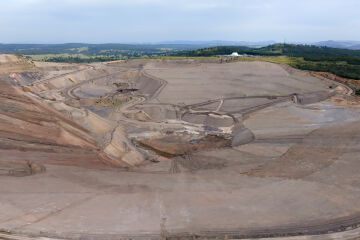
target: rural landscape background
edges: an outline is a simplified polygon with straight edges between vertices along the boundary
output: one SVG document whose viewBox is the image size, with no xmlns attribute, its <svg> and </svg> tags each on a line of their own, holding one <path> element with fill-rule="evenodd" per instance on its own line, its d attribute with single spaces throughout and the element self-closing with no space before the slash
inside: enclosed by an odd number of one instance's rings
<svg viewBox="0 0 360 240">
<path fill-rule="evenodd" d="M 360 240 L 360 30 L 360 2 L 355 0 L 77 0 L 1 0 L 0 5 L 0 240 L 214 240 L 225 239 L 316 240 Z"/>
</svg>

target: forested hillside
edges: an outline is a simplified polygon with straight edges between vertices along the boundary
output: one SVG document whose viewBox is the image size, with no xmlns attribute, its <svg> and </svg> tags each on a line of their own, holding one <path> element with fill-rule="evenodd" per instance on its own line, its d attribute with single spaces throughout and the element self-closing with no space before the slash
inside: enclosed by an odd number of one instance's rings
<svg viewBox="0 0 360 240">
<path fill-rule="evenodd" d="M 244 55 L 244 54 L 254 56 L 261 61 L 261 57 L 272 57 L 271 61 L 288 64 L 293 67 L 305 70 L 328 72 L 335 74 L 342 77 L 360 80 L 360 50 L 339 49 L 337 48 L 321 47 L 305 45 L 283 44 L 276 44 L 260 48 L 237 47 L 231 46 L 223 46 L 187 51 L 176 53 L 173 55 L 180 56 L 193 57 L 223 55 L 228 55 L 234 52 Z M 285 55 L 288 58 L 277 58 Z"/>
</svg>

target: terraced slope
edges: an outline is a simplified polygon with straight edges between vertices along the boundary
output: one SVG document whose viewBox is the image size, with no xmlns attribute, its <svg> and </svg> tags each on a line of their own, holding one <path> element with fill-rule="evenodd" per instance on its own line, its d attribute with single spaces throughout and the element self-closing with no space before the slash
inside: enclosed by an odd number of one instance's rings
<svg viewBox="0 0 360 240">
<path fill-rule="evenodd" d="M 45 161 L 49 164 L 53 163 L 65 165 L 84 165 L 88 166 L 99 165 L 103 165 L 102 159 L 99 155 L 99 149 L 96 142 L 87 130 L 74 122 L 63 116 L 58 112 L 52 109 L 35 97 L 31 97 L 19 88 L 13 86 L 2 77 L 0 80 L 0 166 L 6 163 L 8 169 L 10 163 L 23 163 L 26 161 L 34 161 L 40 164 Z"/>
</svg>

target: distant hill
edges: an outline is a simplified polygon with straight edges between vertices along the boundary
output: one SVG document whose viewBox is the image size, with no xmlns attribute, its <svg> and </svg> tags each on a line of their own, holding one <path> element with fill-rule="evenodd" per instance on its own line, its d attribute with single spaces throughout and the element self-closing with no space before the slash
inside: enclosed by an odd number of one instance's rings
<svg viewBox="0 0 360 240">
<path fill-rule="evenodd" d="M 233 46 L 240 46 L 263 47 L 274 43 L 273 41 L 253 42 L 220 41 L 169 41 L 165 42 L 140 44 L 122 44 L 116 43 L 98 44 L 76 43 L 54 44 L 0 44 L 0 53 L 6 53 L 28 55 L 55 54 L 80 54 L 89 56 L 102 55 L 112 55 L 130 57 L 148 55 L 161 55 L 173 52 L 192 50 L 202 48 L 222 45 Z"/>
<path fill-rule="evenodd" d="M 345 49 L 326 47 L 322 47 L 310 45 L 288 44 L 275 44 L 259 48 L 254 48 L 242 46 L 220 46 L 193 50 L 189 51 L 185 51 L 177 53 L 177 55 L 190 56 L 205 56 L 224 55 L 228 55 L 233 52 L 237 52 L 240 54 L 256 55 L 275 56 L 285 55 L 288 56 L 307 56 L 311 55 L 324 56 L 355 56 L 360 57 L 360 50 L 355 50 Z"/>
<path fill-rule="evenodd" d="M 271 53 L 289 56 L 301 56 L 312 55 L 333 56 L 360 56 L 360 50 L 354 50 L 348 49 L 336 48 L 325 46 L 306 45 L 300 44 L 275 44 L 273 45 L 267 46 L 259 49 L 255 49 L 254 52 L 263 53 Z"/>
<path fill-rule="evenodd" d="M 301 69 L 317 71 L 330 72 L 342 77 L 356 79 L 360 79 L 360 50 L 356 50 L 323 46 L 295 44 L 275 44 L 267 45 L 271 42 L 259 42 L 255 43 L 243 42 L 211 41 L 196 42 L 188 41 L 176 41 L 174 42 L 166 42 L 155 44 L 118 44 L 114 43 L 104 44 L 69 43 L 65 44 L 0 44 L 0 53 L 7 53 L 23 55 L 37 61 L 81 63 L 79 62 L 98 62 L 141 57 L 164 56 L 199 57 L 203 57 L 221 55 L 228 55 L 234 52 L 241 54 L 254 55 L 261 57 L 268 57 L 264 60 L 278 61 L 277 57 L 285 57 L 281 63 L 285 63 L 297 68 Z M 351 42 L 353 49 L 357 42 Z"/>
<path fill-rule="evenodd" d="M 324 41 L 313 43 L 313 45 L 318 46 L 325 46 L 335 48 L 342 48 L 347 49 L 360 50 L 360 41 L 334 41 L 330 40 L 328 41 Z"/>
<path fill-rule="evenodd" d="M 201 45 L 210 47 L 213 46 L 245 46 L 258 47 L 262 47 L 274 44 L 277 42 L 273 41 L 260 41 L 256 42 L 242 41 L 228 41 L 218 40 L 215 40 L 211 41 L 167 41 L 156 43 L 159 44 L 178 44 L 197 45 Z"/>
<path fill-rule="evenodd" d="M 167 54 L 165 53 L 180 51 L 196 49 L 208 46 L 204 45 L 178 44 L 118 44 L 116 43 L 100 44 L 72 43 L 66 43 L 64 44 L 0 44 L 0 53 L 7 53 L 27 55 L 54 54 L 81 54 L 89 56 L 102 55 L 119 55 L 128 57 L 148 55 L 156 55 Z"/>
<path fill-rule="evenodd" d="M 308 45 L 284 44 L 275 44 L 264 47 L 258 48 L 253 48 L 241 46 L 223 46 L 199 49 L 176 53 L 173 55 L 189 57 L 208 57 L 218 55 L 228 55 L 234 52 L 244 55 L 244 54 L 258 56 L 254 58 L 248 57 L 240 57 L 239 60 L 262 60 L 286 64 L 299 69 L 326 72 L 330 72 L 339 76 L 352 79 L 360 79 L 360 50 L 341 49 L 339 48 L 323 47 Z"/>
</svg>

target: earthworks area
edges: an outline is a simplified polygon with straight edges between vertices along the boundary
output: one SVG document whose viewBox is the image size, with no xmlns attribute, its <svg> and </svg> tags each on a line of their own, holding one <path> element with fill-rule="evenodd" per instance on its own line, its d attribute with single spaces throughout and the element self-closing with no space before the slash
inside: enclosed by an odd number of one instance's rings
<svg viewBox="0 0 360 240">
<path fill-rule="evenodd" d="M 0 55 L 0 234 L 8 233 L 37 237 L 52 237 L 58 239 L 224 239 L 314 235 L 345 231 L 355 231 L 360 222 L 360 105 L 352 90 L 345 85 L 314 74 L 271 63 L 258 61 L 222 63 L 217 59 L 144 59 L 86 64 L 32 62 L 24 58 L 12 55 Z"/>
</svg>

